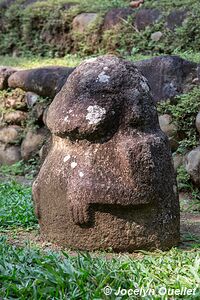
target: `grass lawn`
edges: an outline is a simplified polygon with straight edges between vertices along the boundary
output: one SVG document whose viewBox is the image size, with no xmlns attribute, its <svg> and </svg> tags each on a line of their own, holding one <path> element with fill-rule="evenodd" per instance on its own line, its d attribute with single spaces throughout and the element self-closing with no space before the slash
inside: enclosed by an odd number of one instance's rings
<svg viewBox="0 0 200 300">
<path fill-rule="evenodd" d="M 16 57 L 4 56 L 0 56 L 0 66 L 7 66 L 16 67 L 24 69 L 34 68 L 48 66 L 63 66 L 74 67 L 80 64 L 84 59 L 88 59 L 88 57 L 83 57 L 76 55 L 66 55 L 65 57 L 61 58 L 48 58 L 29 56 L 31 57 Z M 188 51 L 184 52 L 174 52 L 174 55 L 178 55 L 185 59 L 200 63 L 200 52 L 197 52 Z M 137 61 L 149 58 L 153 56 L 148 55 L 136 54 L 137 55 L 128 56 L 124 57 L 125 59 L 133 61 Z"/>
<path fill-rule="evenodd" d="M 183 247 L 174 248 L 167 252 L 160 252 L 150 253 L 141 251 L 130 255 L 120 255 L 102 252 L 96 253 L 74 253 L 72 256 L 71 252 L 64 249 L 60 251 L 46 250 L 38 244 L 30 241 L 23 241 L 23 246 L 17 245 L 18 231 L 30 232 L 37 227 L 37 221 L 34 216 L 31 198 L 31 188 L 14 182 L 6 183 L 2 181 L 0 185 L 0 298 L 4 299 L 71 299 L 95 300 L 100 299 L 128 299 L 127 295 L 115 296 L 119 288 L 126 289 L 130 294 L 141 288 L 141 297 L 132 295 L 130 299 L 200 299 L 200 254 L 198 249 L 200 244 L 200 238 L 193 238 L 193 242 Z M 179 296 L 173 297 L 159 295 L 163 292 L 165 286 L 170 294 L 175 289 L 195 289 L 192 296 Z M 107 297 L 103 291 L 110 292 L 111 291 L 107 286 L 112 289 L 112 294 Z M 183 237 L 185 241 L 188 237 Z"/>
</svg>

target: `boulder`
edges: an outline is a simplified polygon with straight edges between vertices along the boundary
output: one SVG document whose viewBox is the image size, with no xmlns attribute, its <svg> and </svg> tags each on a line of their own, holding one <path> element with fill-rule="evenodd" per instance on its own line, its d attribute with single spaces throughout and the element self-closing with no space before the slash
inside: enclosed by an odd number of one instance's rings
<svg viewBox="0 0 200 300">
<path fill-rule="evenodd" d="M 158 31 L 151 34 L 151 40 L 155 42 L 157 42 L 161 39 L 163 35 L 161 31 Z"/>
<path fill-rule="evenodd" d="M 162 14 L 160 10 L 156 9 L 140 9 L 136 14 L 134 24 L 136 28 L 136 29 L 140 31 L 145 29 L 147 26 L 151 26 L 152 25 L 157 21 L 158 21 L 162 18 Z"/>
<path fill-rule="evenodd" d="M 30 131 L 27 133 L 21 145 L 21 153 L 22 157 L 24 160 L 28 160 L 33 156 L 37 154 L 38 154 L 39 151 L 46 139 L 48 134 L 47 130 L 43 128 L 40 129 L 35 132 L 31 131 Z"/>
<path fill-rule="evenodd" d="M 200 147 L 198 147 L 196 148 L 187 154 L 186 159 L 186 170 L 190 176 L 193 182 L 199 187 L 200 187 Z"/>
<path fill-rule="evenodd" d="M 6 145 L 2 143 L 0 143 L 0 165 L 11 165 L 21 160 L 20 146 L 14 146 Z"/>
<path fill-rule="evenodd" d="M 11 75 L 17 71 L 16 69 L 10 67 L 6 67 L 0 66 L 0 90 L 3 90 L 8 88 L 8 79 Z"/>
<path fill-rule="evenodd" d="M 3 117 L 5 122 L 9 124 L 22 125 L 25 123 L 28 117 L 28 113 L 27 112 L 19 111 L 13 111 L 5 113 L 4 117 Z"/>
<path fill-rule="evenodd" d="M 9 126 L 0 129 L 0 142 L 7 144 L 16 143 L 18 142 L 19 143 L 21 139 L 22 129 L 21 127 L 17 126 Z"/>
<path fill-rule="evenodd" d="M 108 30 L 119 24 L 123 22 L 123 20 L 127 20 L 128 17 L 133 15 L 136 13 L 130 8 L 114 8 L 110 10 L 109 10 L 106 14 L 104 18 L 103 28 L 104 32 L 106 30 Z"/>
<path fill-rule="evenodd" d="M 174 168 L 176 172 L 177 170 L 183 163 L 184 159 L 182 155 L 180 154 L 175 153 L 173 156 Z"/>
<path fill-rule="evenodd" d="M 43 68 L 39 68 L 28 70 L 19 71 L 10 76 L 8 82 L 10 88 L 20 88 L 25 91 L 32 92 L 44 97 L 48 97 L 53 98 L 60 90 L 66 81 L 68 77 L 72 72 L 75 68 L 61 67 L 45 67 Z"/>
<path fill-rule="evenodd" d="M 167 114 L 166 114 L 159 116 L 159 123 L 162 131 L 168 136 L 170 143 L 170 144 L 172 151 L 176 151 L 179 145 L 178 140 L 178 131 L 176 125 L 174 124 L 171 116 Z"/>
<path fill-rule="evenodd" d="M 97 20 L 98 14 L 96 13 L 82 13 L 78 15 L 73 19 L 72 26 L 73 31 L 81 33 L 84 33 L 87 28 Z"/>
<path fill-rule="evenodd" d="M 45 103 L 36 103 L 32 109 L 32 114 L 34 118 L 35 119 L 39 121 L 42 121 L 43 123 L 43 115 L 45 110 L 47 106 L 47 104 Z"/>
<path fill-rule="evenodd" d="M 167 137 L 160 129 L 156 109 L 152 99 L 147 81 L 132 63 L 125 61 L 114 56 L 104 56 L 83 62 L 70 76 L 67 82 L 48 108 L 46 123 L 52 134 L 52 144 L 47 156 L 33 185 L 33 197 L 36 214 L 39 220 L 41 233 L 49 240 L 55 240 L 59 245 L 85 250 L 106 249 L 111 248 L 115 251 L 133 251 L 137 249 L 167 249 L 179 243 L 179 205 L 176 181 L 169 144 Z"/>
<path fill-rule="evenodd" d="M 197 76 L 197 64 L 183 59 L 177 56 L 159 56 L 153 58 L 136 62 L 134 63 L 137 67 L 147 79 L 149 83 L 153 97 L 156 102 L 172 98 L 180 94 L 188 91 L 193 85 L 193 81 Z"/>
<path fill-rule="evenodd" d="M 198 132 L 200 133 L 200 111 L 197 115 L 196 120 L 196 127 Z"/>
<path fill-rule="evenodd" d="M 26 102 L 28 107 L 33 107 L 34 104 L 38 101 L 40 96 L 32 92 L 27 92 L 26 95 Z"/>
<path fill-rule="evenodd" d="M 188 14 L 188 10 L 184 9 L 177 9 L 179 10 L 174 10 L 167 16 L 166 23 L 166 27 L 170 29 L 170 30 L 174 30 L 178 27 L 182 26 L 183 23 L 186 18 L 187 18 Z"/>
</svg>

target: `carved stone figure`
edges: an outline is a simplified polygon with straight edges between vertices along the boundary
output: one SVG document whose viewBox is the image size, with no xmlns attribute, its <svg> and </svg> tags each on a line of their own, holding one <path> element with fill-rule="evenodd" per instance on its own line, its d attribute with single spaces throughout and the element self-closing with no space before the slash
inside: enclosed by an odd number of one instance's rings
<svg viewBox="0 0 200 300">
<path fill-rule="evenodd" d="M 51 148 L 33 185 L 33 197 L 35 205 L 35 210 L 38 217 L 42 234 L 62 245 L 72 248 L 93 250 L 111 248 L 115 251 L 132 251 L 136 249 L 166 249 L 177 244 L 179 240 L 179 206 L 177 188 L 168 139 L 159 126 L 157 114 L 147 81 L 136 68 L 133 63 L 125 61 L 114 56 L 105 56 L 85 61 L 71 74 L 67 82 L 49 107 L 46 122 L 53 136 Z"/>
</svg>

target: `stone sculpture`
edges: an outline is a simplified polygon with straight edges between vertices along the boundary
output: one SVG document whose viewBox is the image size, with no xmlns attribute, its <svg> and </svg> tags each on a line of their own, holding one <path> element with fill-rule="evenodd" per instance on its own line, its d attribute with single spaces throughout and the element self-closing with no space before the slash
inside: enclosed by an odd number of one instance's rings
<svg viewBox="0 0 200 300">
<path fill-rule="evenodd" d="M 152 99 L 147 81 L 132 63 L 125 61 L 114 56 L 103 56 L 83 63 L 71 74 L 67 82 L 52 103 L 48 109 L 46 123 L 53 135 L 51 148 L 33 185 L 33 196 L 36 214 L 39 220 L 41 231 L 46 237 L 60 244 L 71 248 L 92 250 L 111 248 L 115 251 L 132 251 L 136 249 L 166 249 L 177 244 L 179 240 L 179 206 L 177 188 L 169 145 L 167 137 L 160 129 L 156 109 Z"/>
</svg>

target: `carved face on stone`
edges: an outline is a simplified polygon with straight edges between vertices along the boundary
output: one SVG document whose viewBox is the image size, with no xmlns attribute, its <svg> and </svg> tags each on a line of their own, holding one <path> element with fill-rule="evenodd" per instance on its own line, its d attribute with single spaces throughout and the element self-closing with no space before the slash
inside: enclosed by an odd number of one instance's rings
<svg viewBox="0 0 200 300">
<path fill-rule="evenodd" d="M 56 97 L 50 107 L 48 112 L 47 121 L 47 125 L 53 134 L 63 137 L 68 136 L 72 139 L 87 139 L 93 141 L 98 141 L 110 138 L 119 128 L 124 128 L 128 126 L 136 129 L 145 127 L 148 129 L 155 128 L 158 123 L 156 111 L 151 98 L 149 87 L 147 81 L 137 70 L 133 63 L 125 62 L 116 57 L 108 56 L 107 59 L 100 57 L 101 58 L 86 61 L 77 68 L 69 78 L 67 83 Z"/>
</svg>

